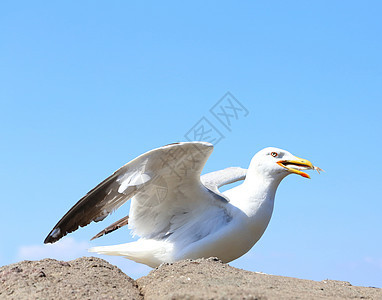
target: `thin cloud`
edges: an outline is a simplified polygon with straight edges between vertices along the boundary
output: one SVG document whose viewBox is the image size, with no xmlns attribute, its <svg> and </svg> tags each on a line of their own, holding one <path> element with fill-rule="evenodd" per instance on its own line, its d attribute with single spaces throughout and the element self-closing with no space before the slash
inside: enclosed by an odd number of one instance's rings
<svg viewBox="0 0 382 300">
<path fill-rule="evenodd" d="M 67 237 L 53 244 L 39 245 L 26 245 L 19 247 L 16 257 L 17 261 L 24 260 L 40 260 L 46 258 L 51 258 L 64 261 L 73 260 L 80 257 L 87 256 L 95 256 L 101 258 L 118 267 L 129 276 L 134 279 L 147 275 L 151 269 L 144 265 L 136 263 L 119 256 L 118 257 L 102 255 L 98 255 L 94 253 L 90 253 L 86 250 L 92 246 L 88 241 L 77 241 L 73 238 Z"/>
<path fill-rule="evenodd" d="M 87 249 L 90 248 L 90 244 L 88 242 L 82 241 L 79 242 L 70 237 L 68 237 L 54 244 L 38 245 L 26 245 L 19 247 L 17 254 L 17 260 L 38 260 L 46 258 L 53 258 L 59 260 L 70 260 L 75 259 L 82 256 L 89 256 Z"/>
<path fill-rule="evenodd" d="M 367 264 L 371 265 L 380 269 L 382 269 L 382 258 L 365 257 L 364 260 Z"/>
</svg>

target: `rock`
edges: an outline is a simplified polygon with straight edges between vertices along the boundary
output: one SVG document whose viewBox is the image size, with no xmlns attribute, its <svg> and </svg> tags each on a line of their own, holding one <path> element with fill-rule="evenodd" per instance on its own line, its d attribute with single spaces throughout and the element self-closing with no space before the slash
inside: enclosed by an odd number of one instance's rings
<svg viewBox="0 0 382 300">
<path fill-rule="evenodd" d="M 214 259 L 204 259 L 181 261 L 169 265 L 164 264 L 149 273 L 148 275 L 137 280 L 138 285 L 146 299 L 267 299 L 378 299 L 382 299 L 382 289 L 359 287 L 352 286 L 347 282 L 328 280 L 322 282 L 256 273 L 235 268 L 221 262 Z"/>
<path fill-rule="evenodd" d="M 382 299 L 382 289 L 351 286 L 349 282 L 330 280 L 325 280 L 320 282 L 251 272 L 235 268 L 223 263 L 216 258 L 181 261 L 169 264 L 163 264 L 145 276 L 135 281 L 126 275 L 118 268 L 101 259 L 92 257 L 84 257 L 68 262 L 64 262 L 51 259 L 46 259 L 39 261 L 25 261 L 0 268 L 0 299 L 145 299 L 309 299 Z"/>
<path fill-rule="evenodd" d="M 51 259 L 44 259 L 40 261 L 24 261 L 0 268 L 0 299 L 106 299 L 142 299 L 135 281 L 126 275 L 118 268 L 101 259 L 93 257 L 84 257 L 68 262 L 64 262 Z"/>
</svg>

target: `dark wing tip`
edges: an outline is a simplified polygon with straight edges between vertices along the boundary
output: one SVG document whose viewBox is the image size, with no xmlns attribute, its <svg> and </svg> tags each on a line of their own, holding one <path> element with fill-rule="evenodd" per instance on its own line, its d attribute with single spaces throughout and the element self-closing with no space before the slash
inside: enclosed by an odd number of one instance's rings
<svg viewBox="0 0 382 300">
<path fill-rule="evenodd" d="M 45 239 L 43 244 L 54 243 L 63 237 L 66 233 L 64 234 L 62 233 L 60 228 L 59 227 L 55 227 L 48 235 Z"/>
<path fill-rule="evenodd" d="M 76 231 L 79 227 L 83 227 L 91 223 L 92 221 L 97 222 L 103 220 L 111 211 L 110 207 L 106 207 L 109 203 L 107 198 L 109 191 L 113 186 L 118 171 L 117 171 L 91 190 L 74 205 L 61 219 L 55 226 L 45 239 L 44 244 L 56 242 L 69 233 Z M 125 200 L 121 197 L 118 197 L 118 201 Z"/>
<path fill-rule="evenodd" d="M 64 216 L 52 230 L 44 240 L 44 244 L 53 243 L 57 242 L 58 241 L 65 236 L 70 233 L 76 231 L 79 227 L 83 227 L 89 224 L 92 220 L 88 221 L 83 224 L 73 223 L 75 224 L 68 227 L 68 223 L 61 221 L 63 220 L 65 216 Z M 61 230 L 62 227 L 67 229 L 65 230 Z"/>
</svg>

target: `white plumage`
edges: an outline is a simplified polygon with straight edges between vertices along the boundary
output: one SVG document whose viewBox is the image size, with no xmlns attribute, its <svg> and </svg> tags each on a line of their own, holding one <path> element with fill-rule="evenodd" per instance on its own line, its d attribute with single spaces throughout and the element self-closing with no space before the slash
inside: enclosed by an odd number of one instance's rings
<svg viewBox="0 0 382 300">
<path fill-rule="evenodd" d="M 114 246 L 94 247 L 88 251 L 102 254 L 119 255 L 154 268 L 164 262 L 171 262 L 187 258 L 218 257 L 224 262 L 229 262 L 245 254 L 259 239 L 265 231 L 272 214 L 276 189 L 283 178 L 292 172 L 305 177 L 309 177 L 302 169 L 317 169 L 309 161 L 295 157 L 287 151 L 276 148 L 266 148 L 256 154 L 252 160 L 248 170 L 237 168 L 230 168 L 200 176 L 202 170 L 213 149 L 212 144 L 201 142 L 172 144 L 149 151 L 125 165 L 87 194 L 58 222 L 46 239 L 45 243 L 55 242 L 63 236 L 93 221 L 100 221 L 126 201 L 131 198 L 130 216 L 115 223 L 96 236 L 97 237 L 114 230 L 128 223 L 133 234 L 141 237 L 138 241 Z M 223 193 L 219 192 L 218 187 L 243 179 L 242 184 Z"/>
</svg>

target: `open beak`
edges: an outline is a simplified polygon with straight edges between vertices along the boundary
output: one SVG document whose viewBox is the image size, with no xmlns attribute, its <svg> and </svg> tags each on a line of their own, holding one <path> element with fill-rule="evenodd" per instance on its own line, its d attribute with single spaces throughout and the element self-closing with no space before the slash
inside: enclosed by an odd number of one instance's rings
<svg viewBox="0 0 382 300">
<path fill-rule="evenodd" d="M 310 178 L 310 176 L 304 172 L 300 171 L 303 170 L 316 169 L 310 161 L 301 158 L 295 157 L 295 159 L 291 160 L 282 160 L 277 162 L 280 166 L 288 170 L 289 172 L 298 174 L 299 175 L 306 178 Z"/>
</svg>

